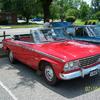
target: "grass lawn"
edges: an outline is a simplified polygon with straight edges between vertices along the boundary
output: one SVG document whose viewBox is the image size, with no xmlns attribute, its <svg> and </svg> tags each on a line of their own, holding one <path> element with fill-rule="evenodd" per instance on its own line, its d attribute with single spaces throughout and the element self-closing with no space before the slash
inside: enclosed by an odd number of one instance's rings
<svg viewBox="0 0 100 100">
<path fill-rule="evenodd" d="M 0 25 L 0 28 L 26 28 L 39 27 L 43 25 L 35 24 L 20 24 L 16 25 Z"/>
<path fill-rule="evenodd" d="M 85 23 L 85 22 L 79 19 L 78 19 L 73 23 L 76 25 L 84 25 Z"/>
<path fill-rule="evenodd" d="M 21 24 L 13 25 L 0 25 L 0 29 L 7 28 L 13 28 L 11 29 L 16 28 L 29 28 L 38 27 L 42 27 L 42 24 L 33 23 L 29 24 L 21 23 L 23 24 L 19 23 Z M 85 23 L 85 21 L 80 20 L 82 19 L 78 19 L 73 23 L 76 25 L 84 25 Z M 88 20 L 88 22 L 93 22 L 91 23 L 95 22 L 98 23 L 98 20 Z"/>
<path fill-rule="evenodd" d="M 85 23 L 85 21 L 80 20 L 82 19 L 78 19 L 73 23 L 76 25 L 84 25 Z M 88 20 L 88 22 L 93 22 L 91 23 L 95 22 L 98 23 L 98 20 Z"/>
</svg>

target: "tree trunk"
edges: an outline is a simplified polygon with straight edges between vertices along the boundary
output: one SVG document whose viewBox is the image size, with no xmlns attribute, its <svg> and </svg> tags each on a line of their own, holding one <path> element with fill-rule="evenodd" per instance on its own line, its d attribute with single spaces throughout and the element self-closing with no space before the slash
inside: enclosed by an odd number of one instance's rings
<svg viewBox="0 0 100 100">
<path fill-rule="evenodd" d="M 29 24 L 29 17 L 26 17 L 26 23 Z"/>
<path fill-rule="evenodd" d="M 42 0 L 42 2 L 41 0 L 42 4 L 44 15 L 44 22 L 45 22 L 47 18 L 48 20 L 51 16 L 50 15 L 50 11 L 49 6 L 50 8 L 51 2 L 54 0 Z"/>
<path fill-rule="evenodd" d="M 50 14 L 49 5 L 45 5 L 43 8 L 44 16 L 44 21 L 45 23 L 46 19 L 49 19 L 50 18 Z"/>
</svg>

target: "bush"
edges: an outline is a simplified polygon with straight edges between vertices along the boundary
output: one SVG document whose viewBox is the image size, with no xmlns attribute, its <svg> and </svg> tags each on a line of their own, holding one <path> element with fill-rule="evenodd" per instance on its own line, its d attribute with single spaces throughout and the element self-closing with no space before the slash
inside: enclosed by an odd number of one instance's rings
<svg viewBox="0 0 100 100">
<path fill-rule="evenodd" d="M 1 22 L 0 20 L 0 25 L 7 25 L 8 24 L 8 20 L 2 20 Z"/>
<path fill-rule="evenodd" d="M 98 20 L 100 21 L 100 11 L 98 11 L 95 15 Z"/>
<path fill-rule="evenodd" d="M 65 13 L 66 18 L 68 16 L 75 16 L 76 18 L 79 17 L 79 10 L 75 9 L 71 9 L 73 8 L 69 9 L 68 8 L 66 15 Z"/>
<path fill-rule="evenodd" d="M 73 16 L 70 16 L 66 17 L 66 19 L 67 22 L 72 22 L 72 23 L 77 19 Z"/>
</svg>

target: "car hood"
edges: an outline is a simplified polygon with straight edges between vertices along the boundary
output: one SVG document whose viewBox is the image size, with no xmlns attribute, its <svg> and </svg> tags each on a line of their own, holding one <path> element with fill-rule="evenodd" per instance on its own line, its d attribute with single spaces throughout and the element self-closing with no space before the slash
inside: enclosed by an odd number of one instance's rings
<svg viewBox="0 0 100 100">
<path fill-rule="evenodd" d="M 65 41 L 67 42 L 62 42 L 48 43 L 43 44 L 39 45 L 39 47 L 41 51 L 46 53 L 57 57 L 62 59 L 66 61 L 69 61 L 81 58 L 95 55 L 100 53 L 100 48 L 98 46 L 94 45 L 84 42 L 69 41 Z"/>
</svg>

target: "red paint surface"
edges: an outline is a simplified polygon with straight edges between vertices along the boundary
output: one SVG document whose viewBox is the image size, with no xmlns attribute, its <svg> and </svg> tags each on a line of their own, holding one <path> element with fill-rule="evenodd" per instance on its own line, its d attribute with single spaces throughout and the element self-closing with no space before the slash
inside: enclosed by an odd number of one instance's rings
<svg viewBox="0 0 100 100">
<path fill-rule="evenodd" d="M 9 39 L 5 39 L 7 40 L 3 41 L 3 46 L 4 44 L 3 48 L 4 50 L 9 49 L 14 53 L 15 58 L 28 65 L 35 69 L 38 69 L 39 62 L 42 60 L 48 61 L 52 66 L 55 72 L 57 77 L 60 78 L 58 74 L 63 72 L 63 68 L 65 64 L 66 63 L 70 61 L 76 60 L 79 59 L 84 58 L 98 54 L 100 54 L 100 47 L 98 47 L 94 45 L 82 42 L 71 41 L 61 42 L 55 42 L 39 44 L 34 44 L 26 43 L 22 41 L 16 41 Z M 65 62 L 60 61 L 54 58 L 49 57 L 31 50 L 32 49 L 33 49 L 41 52 L 58 58 L 65 61 Z M 74 72 L 72 71 L 68 71 L 70 72 L 65 72 L 67 73 Z M 75 69 L 77 70 L 73 70 L 76 71 L 81 69 Z M 90 67 L 94 66 L 92 65 L 90 66 L 88 67 Z M 21 46 L 18 46 L 19 45 Z M 27 49 L 28 48 L 30 49 Z"/>
</svg>

